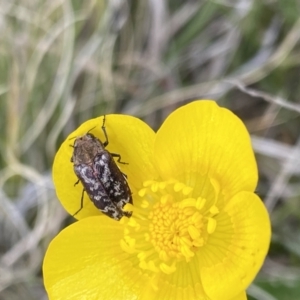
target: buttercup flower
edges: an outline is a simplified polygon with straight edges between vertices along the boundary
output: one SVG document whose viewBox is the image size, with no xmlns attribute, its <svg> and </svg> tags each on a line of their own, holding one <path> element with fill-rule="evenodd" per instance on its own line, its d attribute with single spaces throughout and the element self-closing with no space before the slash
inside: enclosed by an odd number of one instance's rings
<svg viewBox="0 0 300 300">
<path fill-rule="evenodd" d="M 131 218 L 124 217 L 118 222 L 99 212 L 85 193 L 82 210 L 75 216 L 80 220 L 64 229 L 51 243 L 46 254 L 43 267 L 45 284 L 50 300 L 65 299 L 150 299 L 165 300 L 169 299 L 238 300 L 247 299 L 245 291 L 261 267 L 270 243 L 270 223 L 268 214 L 260 198 L 254 193 L 258 178 L 257 168 L 249 136 L 242 122 L 231 112 L 212 101 L 204 100 L 193 102 L 178 109 L 171 114 L 156 133 L 138 118 L 122 115 L 107 115 L 105 125 L 109 140 L 108 151 L 120 154 L 127 165 L 119 164 L 121 171 L 126 174 L 132 193 L 133 205 L 127 204 L 124 209 L 133 212 Z M 79 209 L 82 192 L 82 184 L 73 185 L 77 180 L 71 160 L 74 138 L 90 132 L 101 140 L 105 140 L 101 127 L 103 116 L 85 122 L 67 138 L 58 151 L 53 165 L 53 177 L 58 197 L 65 208 L 72 215 Z"/>
</svg>

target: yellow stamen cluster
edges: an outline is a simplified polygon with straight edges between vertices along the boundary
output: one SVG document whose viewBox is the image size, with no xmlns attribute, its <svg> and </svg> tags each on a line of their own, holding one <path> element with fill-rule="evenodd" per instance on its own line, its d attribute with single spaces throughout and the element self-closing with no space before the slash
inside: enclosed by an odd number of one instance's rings
<svg viewBox="0 0 300 300">
<path fill-rule="evenodd" d="M 127 223 L 125 227 L 123 239 L 121 241 L 121 246 L 124 251 L 131 254 L 136 254 L 139 260 L 139 265 L 142 269 L 146 269 L 156 273 L 161 272 L 168 274 L 173 273 L 176 269 L 176 263 L 183 260 L 188 262 L 192 259 L 199 248 L 203 247 L 209 235 L 214 232 L 217 225 L 215 217 L 218 213 L 218 209 L 214 204 L 208 207 L 206 199 L 193 195 L 193 189 L 179 182 L 173 180 L 166 182 L 148 181 L 144 183 L 144 187 L 139 192 L 140 201 L 133 206 L 127 208 L 133 211 L 133 216 L 128 220 L 121 220 Z"/>
</svg>

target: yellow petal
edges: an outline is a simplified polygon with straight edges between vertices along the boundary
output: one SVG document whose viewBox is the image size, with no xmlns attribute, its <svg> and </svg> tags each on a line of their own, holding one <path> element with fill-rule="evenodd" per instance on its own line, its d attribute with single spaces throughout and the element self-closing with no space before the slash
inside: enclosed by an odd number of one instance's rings
<svg viewBox="0 0 300 300">
<path fill-rule="evenodd" d="M 129 255 L 122 251 L 119 242 L 123 233 L 122 224 L 108 218 L 94 217 L 90 217 L 82 220 L 71 225 L 62 231 L 50 244 L 45 256 L 43 265 L 44 283 L 50 300 L 56 300 L 61 299 L 65 300 L 82 299 L 94 300 L 105 299 L 120 299 L 129 300 L 138 299 L 138 295 L 142 292 L 147 285 L 148 279 L 133 262 L 129 259 Z"/>
<path fill-rule="evenodd" d="M 204 268 L 200 269 L 203 286 L 208 296 L 214 299 L 229 299 L 235 296 L 238 291 L 244 291 L 252 281 L 261 267 L 269 247 L 271 233 L 269 217 L 265 207 L 259 197 L 253 193 L 247 192 L 240 192 L 230 200 L 221 213 L 216 217 L 217 225 L 215 232 L 209 238 L 203 250 L 199 251 L 198 256 L 200 264 Z"/>
<path fill-rule="evenodd" d="M 204 100 L 193 102 L 178 109 L 170 114 L 157 133 L 154 149 L 154 156 L 162 178 L 175 178 L 191 186 L 197 185 L 197 179 L 198 175 L 207 176 L 220 183 L 220 189 L 227 199 L 231 198 L 235 193 L 242 190 L 249 191 L 254 191 L 258 179 L 257 168 L 253 152 L 249 135 L 242 121 L 230 111 L 224 108 L 219 107 L 214 101 Z"/>
<path fill-rule="evenodd" d="M 235 297 L 229 300 L 247 300 L 247 296 L 245 291 L 244 291 Z"/>
<path fill-rule="evenodd" d="M 126 174 L 133 196 L 142 185 L 143 180 L 157 177 L 152 163 L 153 149 L 155 134 L 150 127 L 140 120 L 131 116 L 121 115 L 107 115 L 105 125 L 109 141 L 107 148 L 109 152 L 120 154 L 123 161 L 129 164 L 117 164 L 125 175 Z M 70 161 L 73 151 L 72 144 L 73 146 L 76 137 L 81 136 L 89 132 L 93 134 L 103 142 L 106 141 L 101 127 L 103 122 L 103 117 L 99 117 L 88 121 L 82 124 L 78 129 L 71 133 L 63 143 L 56 154 L 53 166 L 53 178 L 57 195 L 65 209 L 72 215 L 80 208 L 81 197 L 83 189 L 81 183 L 74 186 L 75 182 L 78 180 L 73 169 L 73 165 Z M 94 205 L 85 193 L 84 195 L 83 208 L 75 217 L 79 219 L 89 216 L 102 214 Z"/>
</svg>

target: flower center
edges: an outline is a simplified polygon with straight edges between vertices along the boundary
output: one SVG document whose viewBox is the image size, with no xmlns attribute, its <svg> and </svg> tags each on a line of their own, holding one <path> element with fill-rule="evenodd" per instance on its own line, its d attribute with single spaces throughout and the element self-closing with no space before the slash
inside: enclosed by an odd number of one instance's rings
<svg viewBox="0 0 300 300">
<path fill-rule="evenodd" d="M 210 234 L 214 232 L 217 225 L 215 217 L 219 211 L 215 204 L 217 195 L 209 200 L 200 196 L 194 195 L 193 188 L 189 187 L 182 183 L 174 180 L 165 182 L 149 181 L 144 182 L 143 187 L 138 193 L 139 197 L 135 201 L 135 206 L 128 204 L 128 210 L 132 210 L 134 215 L 129 219 L 121 219 L 125 224 L 124 237 L 121 241 L 121 246 L 124 251 L 131 254 L 136 254 L 139 261 L 139 266 L 143 269 L 149 270 L 156 273 L 161 271 L 167 274 L 173 273 L 176 269 L 176 263 L 184 260 L 188 262 L 192 259 L 200 248 L 204 246 Z"/>
<path fill-rule="evenodd" d="M 177 202 L 173 202 L 171 197 L 166 197 L 161 199 L 161 201 L 155 204 L 152 211 L 148 216 L 151 221 L 149 228 L 149 234 L 150 240 L 162 260 L 167 261 L 172 257 L 177 258 L 187 257 L 187 259 L 194 256 L 194 251 L 197 247 L 201 247 L 203 244 L 202 230 L 203 224 L 203 217 L 201 213 L 195 209 L 195 201 L 186 199 L 186 201 Z M 201 198 L 199 202 L 203 202 Z"/>
</svg>

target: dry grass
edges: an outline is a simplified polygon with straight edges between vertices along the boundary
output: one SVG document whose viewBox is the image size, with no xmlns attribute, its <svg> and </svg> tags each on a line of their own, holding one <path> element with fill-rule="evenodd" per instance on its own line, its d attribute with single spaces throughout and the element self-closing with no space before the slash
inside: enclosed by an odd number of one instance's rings
<svg viewBox="0 0 300 300">
<path fill-rule="evenodd" d="M 50 172 L 56 149 L 67 134 L 85 120 L 105 113 L 118 112 L 139 116 L 157 129 L 167 115 L 177 107 L 193 99 L 204 98 L 215 98 L 221 105 L 229 108 L 242 118 L 251 133 L 260 171 L 259 194 L 264 199 L 272 217 L 273 233 L 271 249 L 263 270 L 248 291 L 250 300 L 299 299 L 300 281 L 300 187 L 299 183 L 300 167 L 300 103 L 299 99 L 300 35 L 299 0 L 264 0 L 168 1 L 164 0 L 130 1 L 121 0 L 97 1 L 34 0 L 12 1 L 0 0 L 0 123 L 1 127 L 0 144 L 0 300 L 47 299 L 42 283 L 41 264 L 48 243 L 60 230 L 72 221 L 63 210 L 56 198 Z"/>
</svg>

